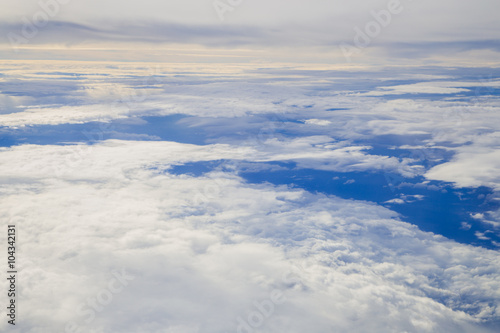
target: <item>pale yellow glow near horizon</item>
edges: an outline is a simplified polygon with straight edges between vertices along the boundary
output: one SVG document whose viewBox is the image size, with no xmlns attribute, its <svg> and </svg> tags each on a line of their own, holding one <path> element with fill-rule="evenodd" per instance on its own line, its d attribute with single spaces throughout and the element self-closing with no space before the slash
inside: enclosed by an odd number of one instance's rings
<svg viewBox="0 0 500 333">
<path fill-rule="evenodd" d="M 473 67 L 500 67 L 500 52 L 489 50 L 476 50 L 446 55 L 425 56 L 413 59 L 393 57 L 377 47 L 371 47 L 354 56 L 351 62 L 346 61 L 339 49 L 333 46 L 329 49 L 323 48 L 310 48 L 264 47 L 260 48 L 244 47 L 225 48 L 219 47 L 206 47 L 195 44 L 163 44 L 154 46 L 150 44 L 98 43 L 86 43 L 75 45 L 49 44 L 31 44 L 20 46 L 16 51 L 7 44 L 0 44 L 0 56 L 3 60 L 24 61 L 67 61 L 137 63 L 200 64 L 214 64 L 260 66 L 278 67 L 283 66 L 291 66 L 303 68 L 332 70 L 339 69 L 351 70 L 387 67 L 448 66 Z"/>
</svg>

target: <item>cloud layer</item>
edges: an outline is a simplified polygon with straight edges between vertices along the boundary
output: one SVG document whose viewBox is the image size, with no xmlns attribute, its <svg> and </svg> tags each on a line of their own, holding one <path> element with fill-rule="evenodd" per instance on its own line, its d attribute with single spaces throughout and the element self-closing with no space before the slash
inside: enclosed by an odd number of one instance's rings
<svg viewBox="0 0 500 333">
<path fill-rule="evenodd" d="M 227 158 L 223 149 L 164 143 L 160 154 L 157 143 L 113 141 L 94 146 L 76 174 L 67 163 L 67 154 L 78 154 L 79 146 L 24 146 L 2 151 L 2 182 L 8 186 L 2 196 L 2 219 L 16 222 L 23 239 L 20 255 L 23 259 L 20 301 L 23 305 L 23 331 L 63 330 L 69 322 L 87 331 L 95 329 L 129 332 L 205 332 L 238 331 L 238 317 L 248 322 L 252 312 L 259 311 L 254 302 L 266 305 L 274 290 L 282 294 L 285 301 L 276 303 L 273 312 L 257 326 L 266 332 L 322 332 L 328 330 L 356 332 L 370 328 L 374 332 L 400 331 L 439 332 L 447 329 L 462 332 L 490 332 L 480 322 L 498 320 L 498 280 L 500 265 L 495 251 L 455 243 L 400 221 L 394 212 L 370 203 L 348 200 L 268 185 L 249 185 L 231 174 L 217 172 L 198 177 L 169 175 L 167 165 L 187 159 Z M 114 272 L 123 270 L 132 278 L 109 304 L 96 303 L 100 310 L 91 316 L 91 298 L 103 299 Z M 51 172 L 50 165 L 62 168 L 57 178 Z"/>
<path fill-rule="evenodd" d="M 178 44 L 205 46 L 207 55 L 220 49 L 228 51 L 243 47 L 247 49 L 245 59 L 224 59 L 223 62 L 245 62 L 249 59 L 286 61 L 292 59 L 299 62 L 348 63 L 339 45 L 348 45 L 356 49 L 355 62 L 374 64 L 401 61 L 410 57 L 419 61 L 472 62 L 480 57 L 484 62 L 497 62 L 499 46 L 496 32 L 499 28 L 497 19 L 498 3 L 493 0 L 483 0 L 476 2 L 447 0 L 436 3 L 431 1 L 387 0 L 345 2 L 316 0 L 305 3 L 299 0 L 266 2 L 257 0 L 251 2 L 218 0 L 210 1 L 199 0 L 164 3 L 152 0 L 126 4 L 112 0 L 104 2 L 88 1 L 82 3 L 73 1 L 53 0 L 33 1 L 9 7 L 0 14 L 4 23 L 0 25 L 2 53 L 6 58 L 52 59 L 57 58 L 86 60 L 95 58 L 119 60 L 116 50 L 127 48 L 129 57 L 139 54 L 142 59 L 148 58 L 163 62 L 165 55 L 157 53 L 167 46 L 171 55 Z M 93 51 L 89 53 L 82 50 L 90 47 Z"/>
<path fill-rule="evenodd" d="M 104 63 L 26 63 L 2 62 L 0 113 L 0 218 L 17 225 L 19 236 L 20 303 L 23 309 L 18 332 L 31 332 L 217 332 L 497 332 L 500 320 L 499 251 L 458 243 L 407 223 L 407 216 L 396 213 L 396 208 L 427 199 L 417 192 L 395 192 L 406 187 L 412 190 L 455 191 L 457 196 L 483 196 L 482 201 L 459 226 L 495 247 L 500 211 L 486 204 L 498 200 L 498 73 L 495 69 L 397 68 L 352 70 L 291 67 L 268 68 L 258 65 L 213 66 Z M 348 187 L 358 182 L 348 177 L 354 174 L 398 176 L 399 184 L 381 184 L 393 188 L 395 198 L 380 204 L 307 191 L 290 185 L 250 184 L 238 173 L 251 163 L 255 169 L 280 168 L 279 162 L 293 164 L 294 168 L 348 174 L 339 181 Z M 176 165 L 213 161 L 224 165 L 195 175 L 173 172 Z M 199 136 L 195 145 L 178 131 Z M 490 188 L 481 195 L 473 191 L 482 185 Z"/>
</svg>

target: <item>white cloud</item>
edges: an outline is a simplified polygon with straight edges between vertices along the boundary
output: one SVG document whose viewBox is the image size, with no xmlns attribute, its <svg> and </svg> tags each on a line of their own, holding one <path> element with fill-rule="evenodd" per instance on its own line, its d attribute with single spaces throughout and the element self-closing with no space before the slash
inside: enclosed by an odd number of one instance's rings
<svg viewBox="0 0 500 333">
<path fill-rule="evenodd" d="M 391 86 L 387 86 L 381 87 L 374 91 L 369 92 L 361 95 L 372 96 L 381 96 L 395 94 L 455 94 L 463 92 L 468 92 L 475 87 L 477 91 L 482 88 L 500 87 L 500 81 L 493 79 L 487 80 L 483 79 L 479 81 L 462 82 L 464 81 L 435 81 L 421 82 L 410 84 Z"/>
<path fill-rule="evenodd" d="M 324 73 L 294 68 L 268 70 L 264 71 L 256 65 L 236 65 L 224 69 L 223 76 L 217 76 L 217 68 L 201 65 L 177 65 L 173 68 L 153 65 L 104 64 L 96 65 L 100 75 L 95 76 L 84 65 L 44 63 L 26 66 L 19 62 L 12 72 L 1 78 L 7 86 L 14 84 L 13 93 L 35 96 L 41 91 L 38 105 L 25 105 L 21 112 L 0 114 L 0 124 L 9 128 L 42 125 L 78 124 L 92 122 L 131 121 L 140 117 L 182 114 L 191 116 L 180 121 L 179 125 L 199 129 L 211 135 L 207 142 L 216 142 L 222 138 L 233 145 L 246 145 L 259 161 L 295 161 L 300 167 L 334 171 L 351 171 L 380 170 L 397 173 L 410 177 L 423 174 L 426 166 L 431 167 L 443 160 L 443 156 L 430 154 L 428 149 L 442 149 L 457 153 L 453 160 L 436 166 L 426 172 L 427 178 L 453 182 L 460 186 L 476 186 L 483 185 L 497 188 L 500 180 L 496 177 L 498 137 L 490 133 L 499 131 L 498 110 L 500 106 L 498 99 L 489 95 L 491 87 L 498 87 L 498 80 L 493 78 L 473 81 L 432 81 L 389 87 L 408 91 L 420 87 L 452 88 L 473 87 L 479 89 L 471 101 L 448 99 L 439 100 L 411 99 L 382 100 L 374 97 L 361 96 L 360 90 L 375 91 L 372 83 L 355 91 L 346 86 L 346 73 L 333 71 L 327 80 Z M 420 148 L 416 153 L 397 157 L 370 154 L 370 147 L 349 142 L 385 135 L 416 136 L 420 135 L 426 139 L 415 139 L 414 145 L 402 144 L 401 149 Z M 113 133 L 114 138 L 159 138 L 154 136 L 135 136 L 131 133 Z M 304 136 L 309 138 L 291 140 L 281 135 L 281 131 L 290 131 L 289 135 Z M 260 70 L 268 76 L 264 85 L 260 76 L 254 74 Z M 23 85 L 16 84 L 21 76 L 28 82 Z M 325 86 L 339 87 L 336 91 L 324 90 Z M 341 143 L 330 144 L 333 138 L 342 138 Z M 394 74 L 398 78 L 408 80 L 408 75 Z M 25 97 L 24 102 L 35 103 L 35 99 Z M 302 124 L 303 112 L 307 112 L 308 119 Z M 202 78 L 194 77 L 199 72 L 207 73 Z M 323 142 L 305 142 L 315 137 Z M 58 94 L 64 88 L 64 98 Z M 10 102 L 14 97 L 5 95 Z M 370 71 L 369 75 L 382 75 Z M 268 119 L 271 113 L 276 119 Z M 73 80 L 73 73 L 79 80 Z"/>
<path fill-rule="evenodd" d="M 474 138 L 474 144 L 462 146 L 456 149 L 457 153 L 451 161 L 436 166 L 428 171 L 425 176 L 429 179 L 435 179 L 452 182 L 461 187 L 470 187 L 487 186 L 500 191 L 500 176 L 498 173 L 500 166 L 500 152 L 498 148 L 500 144 L 500 137 L 494 132 L 493 134 L 479 135 Z"/>
<path fill-rule="evenodd" d="M 253 160 L 258 161 L 293 161 L 297 163 L 298 167 L 342 172 L 375 170 L 399 173 L 406 177 L 413 177 L 419 174 L 421 171 L 419 166 L 412 166 L 409 159 L 400 159 L 393 157 L 374 155 L 369 155 L 364 152 L 371 147 L 361 146 L 347 146 L 349 142 L 332 142 L 332 138 L 325 136 L 312 136 L 288 140 L 269 139 L 257 146 L 258 152 L 253 156 Z"/>
<path fill-rule="evenodd" d="M 481 220 L 484 219 L 484 214 L 480 213 L 475 213 L 477 214 L 471 214 L 471 218 L 472 217 L 475 219 Z"/>
<path fill-rule="evenodd" d="M 402 85 L 389 87 L 385 87 L 379 88 L 379 90 L 367 93 L 366 95 L 371 96 L 379 96 L 395 94 L 451 94 L 469 91 L 468 89 L 448 87 L 438 83 L 419 83 L 407 85 Z"/>
<path fill-rule="evenodd" d="M 386 203 L 398 204 L 402 204 L 406 203 L 403 199 L 397 198 L 393 199 L 392 199 L 385 202 Z"/>
<path fill-rule="evenodd" d="M 104 105 L 88 105 L 84 106 L 64 106 L 56 108 L 36 108 L 28 109 L 22 112 L 0 115 L 0 121 L 2 125 L 15 128 L 30 125 L 52 125 L 82 123 L 94 121 L 107 121 L 114 119 L 126 118 L 128 114 L 129 110 L 125 107 L 118 108 Z"/>
<path fill-rule="evenodd" d="M 19 231 L 21 332 L 60 332 L 69 321 L 87 331 L 96 328 L 114 332 L 237 332 L 238 316 L 245 320 L 277 290 L 285 295 L 286 303 L 274 305 L 273 313 L 259 325 L 263 332 L 439 332 L 495 332 L 500 318 L 499 252 L 457 243 L 431 233 L 422 232 L 389 209 L 367 202 L 348 200 L 269 184 L 249 185 L 233 173 L 214 171 L 199 177 L 169 174 L 170 166 L 189 162 L 227 160 L 259 162 L 295 162 L 298 167 L 341 172 L 396 172 L 407 177 L 420 175 L 464 187 L 485 185 L 498 190 L 499 148 L 499 100 L 491 95 L 461 96 L 436 101 L 422 98 L 389 100 L 369 96 L 364 92 L 459 93 L 470 87 L 498 87 L 498 81 L 397 84 L 379 90 L 380 80 L 408 81 L 408 75 L 374 70 L 362 74 L 367 79 L 358 84 L 361 71 L 327 70 L 323 67 L 270 69 L 258 64 L 236 66 L 168 65 L 151 71 L 149 65 L 125 64 L 2 64 L 13 71 L 1 80 L 8 87 L 21 77 L 23 82 L 0 96 L 0 107 L 19 113 L 0 114 L 0 124 L 15 133 L 14 127 L 117 121 L 123 124 L 146 124 L 140 117 L 178 114 L 191 115 L 178 124 L 210 133 L 210 145 L 200 146 L 176 143 L 109 140 L 89 145 L 20 145 L 0 150 L 0 219 L 16 223 Z M 88 322 L 79 309 L 108 288 L 114 272 L 124 269 L 135 278 Z M 393 135 L 397 138 L 390 142 L 393 148 L 421 150 L 423 155 L 384 156 L 365 142 Z M 499 210 L 472 215 L 480 222 L 498 228 Z M 426 162 L 444 161 L 426 152 L 434 148 L 456 155 L 437 167 Z M 403 195 L 385 203 L 401 204 L 423 199 L 422 195 Z M 115 133 L 116 137 L 158 139 L 147 134 Z M 477 239 L 490 240 L 492 231 L 476 231 Z M 412 187 L 441 190 L 425 181 Z M 424 74 L 413 74 L 412 79 L 432 80 Z M 470 230 L 472 225 L 464 221 L 461 228 Z M 0 330 L 7 330 L 5 321 L 1 321 Z M 270 10 L 267 19 L 277 14 Z M 290 7 L 306 6 L 297 2 Z"/>
<path fill-rule="evenodd" d="M 470 230 L 472 226 L 470 226 L 472 225 L 466 222 L 461 222 L 461 228 L 459 229 L 466 230 Z"/>
<path fill-rule="evenodd" d="M 20 234 L 20 262 L 23 315 L 20 319 L 25 330 L 63 331 L 65 324 L 71 320 L 88 332 L 92 327 L 117 332 L 158 332 L 171 329 L 175 333 L 237 331 L 237 317 L 247 318 L 256 307 L 254 302 L 265 302 L 273 290 L 281 291 L 286 298 L 262 324 L 261 329 L 267 332 L 325 332 L 335 328 L 347 332 L 386 332 L 389 326 L 396 331 L 438 332 L 442 331 L 491 332 L 480 323 L 498 319 L 499 280 L 495 278 L 500 272 L 496 252 L 453 242 L 400 221 L 394 212 L 371 203 L 348 200 L 268 185 L 248 185 L 235 175 L 215 172 L 200 177 L 176 176 L 163 171 L 169 164 L 208 159 L 224 159 L 233 154 L 244 154 L 224 145 L 198 146 L 164 142 L 128 142 L 112 140 L 95 145 L 77 168 L 67 163 L 67 157 L 79 153 L 81 146 L 71 145 L 63 147 L 28 145 L 0 150 L 2 181 L 10 191 L 1 193 L 0 217 L 16 224 Z M 88 323 L 77 311 L 89 298 L 99 295 L 113 277 L 112 272 L 123 268 L 135 278 Z M 62 167 L 57 178 L 53 174 L 50 165 Z"/>
<path fill-rule="evenodd" d="M 490 238 L 485 235 L 486 234 L 478 231 L 476 231 L 475 234 L 476 237 L 481 240 L 490 240 Z"/>
<path fill-rule="evenodd" d="M 304 121 L 306 122 L 304 123 L 308 124 L 322 126 L 327 126 L 331 124 L 331 121 L 327 120 L 317 119 L 309 119 Z"/>
</svg>

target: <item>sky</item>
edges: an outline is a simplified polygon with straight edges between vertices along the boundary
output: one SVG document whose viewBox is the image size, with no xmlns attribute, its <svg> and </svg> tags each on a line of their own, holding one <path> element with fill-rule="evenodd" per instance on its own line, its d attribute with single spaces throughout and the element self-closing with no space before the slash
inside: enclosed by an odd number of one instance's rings
<svg viewBox="0 0 500 333">
<path fill-rule="evenodd" d="M 391 332 L 437 332 L 492 333 L 500 330 L 500 79 L 497 2 L 483 1 L 286 1 L 193 0 L 181 1 L 94 1 L 44 0 L 4 4 L 0 17 L 0 219 L 2 226 L 15 225 L 17 236 L 16 325 L 8 324 L 5 305 L 0 312 L 0 331 L 21 333 L 72 332 L 116 333 Z M 0 288 L 8 291 L 10 281 L 1 279 Z M 1 304 L 8 304 L 10 298 L 2 291 Z M 7 234 L 0 236 L 6 248 Z"/>
<path fill-rule="evenodd" d="M 366 64 L 406 64 L 412 60 L 417 64 L 473 64 L 478 61 L 488 64 L 498 64 L 498 2 L 494 0 L 467 1 L 393 0 L 354 1 L 330 0 L 246 1 L 242 0 L 128 1 L 111 1 L 30 0 L 13 4 L 9 2 L 0 15 L 0 42 L 2 59 L 58 59 L 181 62 L 281 62 L 335 64 L 345 63 L 346 57 L 340 46 L 351 46 L 358 51 L 350 57 L 351 62 Z M 126 60 L 120 50 L 127 50 Z"/>
</svg>

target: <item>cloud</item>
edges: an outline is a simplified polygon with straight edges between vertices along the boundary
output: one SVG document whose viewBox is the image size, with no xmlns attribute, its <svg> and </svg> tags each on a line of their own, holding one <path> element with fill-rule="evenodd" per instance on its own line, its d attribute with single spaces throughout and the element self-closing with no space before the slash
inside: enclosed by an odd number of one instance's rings
<svg viewBox="0 0 500 333">
<path fill-rule="evenodd" d="M 115 22 L 109 22 L 105 25 L 92 25 L 61 21 L 49 21 L 32 40 L 28 40 L 30 44 L 67 44 L 71 45 L 89 42 L 118 42 L 130 44 L 134 42 L 149 43 L 185 43 L 202 44 L 214 46 L 220 45 L 233 46 L 256 43 L 262 36 L 261 29 L 254 27 L 236 27 L 229 29 L 219 26 L 197 25 L 191 25 L 167 22 L 142 22 L 138 24 Z M 24 38 L 22 32 L 25 27 L 24 23 L 0 25 L 0 30 L 12 32 L 20 39 Z M 20 47 L 26 43 L 20 43 Z"/>
<path fill-rule="evenodd" d="M 99 76 L 80 65 L 69 64 L 59 65 L 48 64 L 46 69 L 42 64 L 24 70 L 28 83 L 21 85 L 16 72 L 3 76 L 4 95 L 9 100 L 22 93 L 24 105 L 15 111 L 0 115 L 0 125 L 12 128 L 27 126 L 75 124 L 94 122 L 138 121 L 142 117 L 181 114 L 190 116 L 179 120 L 177 124 L 203 133 L 206 142 L 223 142 L 255 148 L 261 161 L 289 160 L 297 162 L 299 167 L 336 171 L 381 170 L 411 176 L 422 174 L 426 166 L 431 169 L 426 174 L 428 178 L 454 182 L 460 178 L 463 186 L 495 186 L 495 160 L 496 138 L 484 134 L 498 129 L 496 116 L 499 105 L 494 93 L 499 81 L 494 77 L 472 80 L 440 81 L 448 71 L 436 71 L 432 78 L 426 77 L 424 69 L 416 76 L 391 70 L 381 72 L 367 71 L 370 79 L 356 87 L 350 85 L 346 79 L 353 72 L 337 71 L 314 71 L 297 68 L 261 69 L 255 65 L 230 67 L 224 76 L 207 75 L 200 79 L 193 76 L 200 70 L 207 70 L 207 66 L 191 65 L 179 65 L 172 69 L 163 66 L 118 64 L 116 69 L 108 64 L 99 66 Z M 397 135 L 396 143 L 403 139 L 400 149 L 415 149 L 409 154 L 398 156 L 378 155 L 369 151 L 374 148 L 368 144 L 350 144 L 354 140 L 380 138 L 386 135 Z M 423 88 L 459 89 L 466 87 L 475 93 L 471 101 L 469 97 L 437 101 L 421 98 L 417 93 Z M 359 96 L 362 91 L 398 91 L 415 92 L 417 99 L 385 99 L 378 96 Z M 113 138 L 159 138 L 136 133 L 114 133 Z M 438 163 L 445 162 L 445 154 L 430 149 L 446 150 L 458 153 L 453 161 L 433 167 Z M 455 149 L 453 145 L 462 145 L 469 142 L 477 142 L 481 149 Z M 407 81 L 409 76 L 413 80 L 417 77 L 425 82 L 397 85 L 392 82 Z M 381 86 L 376 76 L 393 77 Z M 486 173 L 476 169 L 476 164 L 488 169 Z M 323 137 L 319 143 L 303 141 Z M 303 112 L 308 112 L 309 119 L 304 123 Z M 265 83 L 259 75 L 268 75 Z M 481 162 L 475 158 L 481 152 Z M 467 168 L 461 163 L 474 164 Z M 302 140 L 290 137 L 309 137 Z M 331 86 L 341 90 L 330 91 Z M 337 144 L 334 138 L 342 138 Z"/>
<path fill-rule="evenodd" d="M 4 126 L 13 127 L 22 127 L 28 125 L 51 125 L 83 123 L 95 121 L 108 121 L 114 119 L 126 118 L 129 112 L 128 108 L 124 106 L 120 107 L 113 106 L 97 105 L 95 106 L 90 105 L 86 106 L 65 106 L 54 108 L 31 108 L 22 112 L 0 115 L 0 121 Z"/>
<path fill-rule="evenodd" d="M 424 93 L 431 94 L 453 94 L 470 91 L 467 89 L 459 88 L 447 87 L 445 82 L 438 82 L 436 83 L 419 83 L 408 85 L 403 85 L 391 87 L 382 87 L 379 91 L 373 92 L 368 93 L 368 95 L 376 96 L 396 94 L 420 94 Z"/>
<path fill-rule="evenodd" d="M 365 35 L 362 43 L 367 45 L 356 60 L 368 64 L 392 63 L 410 58 L 426 63 L 435 61 L 460 63 L 465 61 L 471 63 L 479 58 L 496 63 L 499 49 L 496 35 L 498 3 L 493 0 L 482 0 L 479 6 L 463 1 L 446 0 L 437 4 L 426 1 L 414 2 L 402 0 L 398 6 L 401 10 L 382 23 L 378 23 L 387 11 L 389 2 L 379 0 L 356 4 L 338 0 L 334 1 L 313 0 L 305 4 L 301 1 L 275 1 L 271 3 L 259 0 L 246 3 L 225 3 L 229 10 L 221 16 L 214 7 L 214 2 L 201 0 L 170 3 L 161 3 L 157 1 L 144 1 L 140 4 L 125 4 L 113 0 L 106 3 L 90 1 L 81 4 L 72 2 L 49 7 L 38 4 L 21 4 L 4 11 L 0 34 L 4 48 L 2 56 L 18 60 L 20 55 L 29 58 L 61 58 L 85 60 L 96 56 L 99 48 L 111 48 L 110 52 L 99 53 L 99 59 L 121 59 L 114 51 L 126 47 L 129 51 L 128 56 L 140 54 L 139 58 L 150 57 L 162 62 L 164 54 L 157 54 L 162 48 L 176 44 L 205 46 L 212 50 L 217 49 L 229 50 L 243 47 L 252 49 L 242 61 L 247 62 L 248 57 L 260 59 L 288 60 L 347 63 L 338 45 L 345 43 L 354 46 L 360 32 Z M 22 47 L 40 46 L 38 50 L 27 50 L 20 53 L 9 52 L 8 48 L 12 41 Z M 374 25 L 378 26 L 378 33 L 366 33 L 366 28 Z M 86 45 L 95 49 L 91 54 L 83 51 Z M 62 49 L 50 50 L 54 45 L 63 45 Z M 241 61 L 237 56 L 223 61 Z M 36 32 L 33 36 L 25 31 L 33 31 L 33 26 Z M 46 0 L 42 4 L 60 2 Z M 77 52 L 67 52 L 67 48 L 73 48 Z M 265 55 L 254 55 L 263 51 Z M 45 16 L 49 20 L 39 19 Z"/>
<path fill-rule="evenodd" d="M 461 224 L 461 228 L 459 229 L 466 230 L 470 230 L 472 226 L 469 224 L 465 222 L 462 222 Z"/>
<path fill-rule="evenodd" d="M 460 186 L 497 186 L 495 158 L 498 140 L 491 132 L 498 130 L 497 111 L 500 105 L 494 94 L 498 86 L 497 76 L 484 77 L 482 69 L 472 72 L 455 81 L 445 79 L 450 74 L 459 75 L 447 70 L 433 70 L 434 76 L 427 77 L 425 68 L 413 74 L 403 73 L 390 69 L 381 72 L 367 71 L 369 79 L 353 87 L 348 79 L 354 73 L 346 71 L 317 71 L 298 68 L 263 69 L 256 65 L 229 67 L 223 76 L 217 76 L 212 67 L 196 65 L 177 65 L 174 69 L 163 66 L 118 64 L 114 67 L 107 64 L 97 66 L 98 75 L 79 65 L 47 63 L 25 67 L 17 63 L 15 70 L 3 76 L 1 83 L 4 100 L 11 104 L 9 113 L 0 114 L 0 124 L 12 132 L 15 128 L 45 125 L 80 124 L 94 122 L 138 121 L 145 116 L 190 115 L 176 123 L 202 133 L 207 144 L 220 142 L 250 147 L 261 162 L 285 160 L 297 162 L 299 167 L 335 171 L 357 171 L 374 170 L 398 173 L 408 177 L 424 174 L 430 179 L 453 182 Z M 382 138 L 388 135 L 397 135 L 392 144 L 412 151 L 398 156 L 379 155 L 370 151 L 373 138 Z M 423 98 L 419 94 L 432 88 L 447 89 L 466 89 L 473 95 L 439 100 Z M 416 99 L 386 99 L 381 96 L 366 96 L 378 91 L 414 92 Z M 146 136 L 142 133 L 114 133 L 113 138 L 132 138 L 157 139 L 160 135 Z M 208 71 L 202 79 L 194 76 L 201 70 Z M 27 83 L 20 84 L 21 68 Z M 447 153 L 456 154 L 452 161 L 447 160 Z M 386 77 L 381 85 L 377 76 Z M 455 147 L 473 142 L 474 146 Z M 357 140 L 366 140 L 362 143 L 351 144 Z M 309 117 L 304 123 L 304 111 Z"/>
<path fill-rule="evenodd" d="M 237 331 L 238 316 L 247 321 L 253 311 L 260 311 L 255 304 L 265 304 L 274 290 L 281 292 L 287 301 L 275 305 L 272 313 L 258 327 L 268 332 L 324 332 L 329 330 L 386 332 L 389 326 L 396 331 L 421 331 L 494 332 L 481 323 L 498 321 L 499 282 L 496 277 L 500 271 L 496 252 L 450 241 L 399 220 L 396 213 L 376 204 L 310 193 L 284 186 L 250 185 L 234 174 L 214 172 L 198 177 L 168 174 L 168 165 L 206 159 L 223 159 L 237 152 L 225 145 L 198 146 L 164 142 L 112 141 L 96 144 L 77 168 L 67 163 L 68 156 L 80 153 L 80 145 L 56 146 L 24 145 L 0 150 L 1 180 L 9 191 L 1 193 L 0 217 L 16 225 L 22 236 L 22 273 L 23 329 L 61 331 L 69 321 L 86 330 L 154 332 L 169 329 L 182 333 L 200 330 L 206 332 Z M 94 313 L 92 320 L 78 309 L 90 311 L 88 300 L 104 295 L 114 272 L 123 270 L 133 278 L 110 302 Z M 59 176 L 55 176 L 49 166 L 60 166 Z"/>
<path fill-rule="evenodd" d="M 309 124 L 321 126 L 327 126 L 331 124 L 331 121 L 327 120 L 315 119 L 309 119 L 304 121 L 307 124 Z"/>
<path fill-rule="evenodd" d="M 497 172 L 500 167 L 500 153 L 498 149 L 499 139 L 498 135 L 494 134 L 489 134 L 477 137 L 474 144 L 458 148 L 455 157 L 449 162 L 438 165 L 429 170 L 426 174 L 427 179 L 437 179 L 452 182 L 461 187 L 471 187 L 486 186 L 491 187 L 498 191 L 500 188 L 500 179 Z"/>
<path fill-rule="evenodd" d="M 402 94 L 455 94 L 463 92 L 468 92 L 472 90 L 471 88 L 475 88 L 475 92 L 478 92 L 482 89 L 487 89 L 491 91 L 495 88 L 500 87 L 500 82 L 494 79 L 484 79 L 484 78 L 477 81 L 471 81 L 467 82 L 457 81 L 429 81 L 403 85 L 391 86 L 385 86 L 378 89 L 378 90 L 367 93 L 364 95 L 371 96 L 379 96 L 395 94 L 395 95 Z"/>
<path fill-rule="evenodd" d="M 38 63 L 2 77 L 4 96 L 14 96 L 17 90 L 28 97 L 17 112 L 0 115 L 6 133 L 22 133 L 14 128 L 97 122 L 99 126 L 116 125 L 113 135 L 124 140 L 86 140 L 75 143 L 36 145 L 29 138 L 9 147 L 0 148 L 0 218 L 16 224 L 22 237 L 22 278 L 23 330 L 63 332 L 69 323 L 87 332 L 96 329 L 117 332 L 210 332 L 237 331 L 242 320 L 268 332 L 387 332 L 389 326 L 394 332 L 496 332 L 500 321 L 497 251 L 457 243 L 435 234 L 423 232 L 392 210 L 369 202 L 343 199 L 284 186 L 247 183 L 234 172 L 218 169 L 196 176 L 169 173 L 173 166 L 202 161 L 226 161 L 236 169 L 258 170 L 274 162 L 294 162 L 298 167 L 341 172 L 396 172 L 407 177 L 422 175 L 429 178 L 412 187 L 442 190 L 428 180 L 452 181 L 457 186 L 497 186 L 496 167 L 498 101 L 493 92 L 498 80 L 469 81 L 485 69 L 464 70 L 455 85 L 448 78 L 459 73 L 423 67 L 403 73 L 391 69 L 367 71 L 359 82 L 360 71 L 329 71 L 294 68 L 268 69 L 259 65 L 209 68 L 199 65 L 179 65 L 174 68 L 124 64 L 86 65 Z M 160 138 L 149 133 L 150 118 L 175 114 L 187 115 L 175 125 L 204 133 L 205 146 L 163 141 L 134 141 Z M 493 204 L 474 221 L 461 225 L 486 241 L 495 235 L 489 230 L 476 230 L 478 224 L 499 219 Z M 438 100 L 420 95 L 431 87 L 471 89 Z M 119 271 L 134 277 L 120 292 L 112 292 L 109 304 L 104 299 Z M 416 94 L 413 99 L 357 95 L 400 88 Z M 424 200 L 420 194 L 405 194 L 388 202 Z M 21 74 L 27 83 L 4 91 Z M 287 301 L 270 303 L 273 293 L 282 293 Z M 262 304 L 273 313 L 264 316 Z M 132 129 L 120 132 L 119 123 Z M 133 131 L 135 124 L 146 131 Z M 57 86 L 68 88 L 60 94 Z"/>
<path fill-rule="evenodd" d="M 392 199 L 385 202 L 385 203 L 396 204 L 402 204 L 406 203 L 403 199 L 397 198 L 393 199 Z"/>
<path fill-rule="evenodd" d="M 471 214 L 471 215 L 474 219 L 478 219 L 480 220 L 484 218 L 484 214 L 480 213 L 475 213 L 477 214 Z"/>
</svg>

